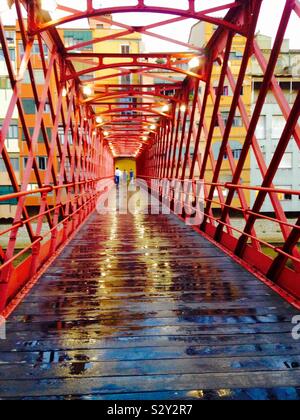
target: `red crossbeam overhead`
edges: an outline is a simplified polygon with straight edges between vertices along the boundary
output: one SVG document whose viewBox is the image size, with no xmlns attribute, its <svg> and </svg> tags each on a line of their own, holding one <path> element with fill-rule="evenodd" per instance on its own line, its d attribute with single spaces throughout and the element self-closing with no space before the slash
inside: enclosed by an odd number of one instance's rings
<svg viewBox="0 0 300 420">
<path fill-rule="evenodd" d="M 30 31 L 32 34 L 36 34 L 64 24 L 87 18 L 102 16 L 110 14 L 131 13 L 153 13 L 163 15 L 174 15 L 179 16 L 185 19 L 195 19 L 200 20 L 224 27 L 228 29 L 236 31 L 238 33 L 246 34 L 246 28 L 226 20 L 221 19 L 210 16 L 211 13 L 224 10 L 243 7 L 243 1 L 239 1 L 230 3 L 200 11 L 195 11 L 195 0 L 189 0 L 189 9 L 187 10 L 177 8 L 148 6 L 145 4 L 145 0 L 138 0 L 137 6 L 118 6 L 106 8 L 101 7 L 93 8 L 93 1 L 87 0 L 85 10 L 80 10 L 66 7 L 58 3 L 58 7 L 62 10 L 70 13 L 69 15 L 55 20 L 44 23 L 34 21 Z M 145 30 L 149 33 L 148 29 L 153 29 L 160 26 L 168 24 L 169 20 L 168 21 L 157 23 L 145 28 L 137 26 L 131 27 L 127 25 L 121 24 L 114 21 L 114 24 L 127 29 L 134 29 L 134 33 Z"/>
<path fill-rule="evenodd" d="M 279 195 L 298 196 L 300 192 L 275 186 L 276 175 L 283 155 L 291 142 L 300 147 L 299 94 L 292 105 L 288 103 L 275 72 L 276 65 L 287 26 L 292 16 L 298 19 L 300 14 L 299 1 L 286 0 L 271 56 L 266 58 L 255 38 L 260 10 L 264 0 L 237 0 L 210 8 L 205 1 L 188 0 L 185 9 L 172 7 L 172 2 L 162 1 L 160 6 L 152 6 L 149 1 L 137 0 L 135 5 L 111 1 L 109 6 L 96 7 L 93 0 L 82 2 L 81 10 L 58 3 L 59 19 L 41 10 L 40 1 L 15 0 L 14 6 L 19 22 L 19 37 L 25 53 L 17 58 L 16 68 L 12 63 L 3 25 L 0 26 L 0 42 L 12 90 L 12 96 L 1 128 L 0 149 L 12 192 L 0 197 L 0 202 L 16 202 L 16 210 L 11 227 L 0 233 L 7 241 L 7 245 L 0 248 L 0 311 L 9 312 L 16 297 L 23 287 L 35 281 L 52 257 L 58 253 L 95 208 L 97 199 L 105 189 L 97 188 L 98 181 L 113 178 L 114 157 L 137 157 L 139 176 L 149 179 L 191 180 L 194 184 L 200 177 L 205 183 L 205 201 L 203 222 L 195 228 L 295 305 L 299 305 L 300 291 L 300 260 L 297 245 L 300 234 L 299 220 L 289 220 Z M 113 54 L 86 52 L 86 47 L 100 47 L 104 42 L 118 40 L 135 33 L 150 36 L 190 50 L 182 53 Z M 274 157 L 268 166 L 256 136 L 256 130 L 263 107 L 270 90 L 287 122 L 275 151 Z M 117 29 L 111 34 L 66 47 L 59 31 L 67 24 L 91 17 L 99 22 L 112 24 Z M 218 27 L 206 46 L 195 46 L 180 37 L 176 39 L 159 32 L 169 25 L 194 20 L 208 22 Z M 15 111 L 17 111 L 23 136 L 22 145 L 26 151 L 23 176 L 19 179 L 5 143 Z M 262 72 L 261 88 L 252 115 L 245 105 L 242 92 L 251 59 L 256 60 Z M 258 221 L 276 224 L 282 235 L 282 246 L 275 245 L 260 237 L 257 227 Z M 28 126 L 21 93 L 24 88 L 27 71 L 31 82 L 30 94 L 36 109 L 32 128 Z M 245 131 L 241 154 L 237 160 L 231 143 L 234 121 L 238 114 Z M 250 155 L 254 156 L 262 181 L 260 185 L 246 185 L 242 179 Z M 146 25 L 129 25 L 120 21 L 125 13 L 153 13 L 158 20 Z M 233 41 L 237 34 L 246 44 L 236 77 L 231 61 Z M 232 95 L 226 119 L 221 112 L 225 82 L 231 87 Z M 44 81 L 42 86 L 35 82 L 36 44 L 38 48 Z M 112 80 L 135 74 L 139 84 L 114 84 Z M 47 168 L 41 170 L 39 152 L 42 142 Z M 272 204 L 272 215 L 261 212 L 266 199 Z M 220 146 L 216 153 L 213 145 L 217 126 L 220 139 Z M 212 79 L 216 67 L 221 71 L 216 85 Z M 194 69 L 187 65 L 193 57 L 200 62 Z M 227 164 L 227 183 L 222 180 L 225 159 Z M 29 208 L 34 201 L 38 211 L 32 215 Z M 144 78 L 161 80 L 158 84 L 144 82 Z M 199 198 L 194 187 L 191 194 L 195 202 Z M 238 224 L 233 216 L 238 213 L 242 222 Z M 25 234 L 28 242 L 20 245 L 20 240 Z M 250 193 L 255 196 L 252 205 L 249 198 Z M 175 207 L 174 191 L 170 192 Z M 49 116 L 44 112 L 50 107 Z"/>
</svg>

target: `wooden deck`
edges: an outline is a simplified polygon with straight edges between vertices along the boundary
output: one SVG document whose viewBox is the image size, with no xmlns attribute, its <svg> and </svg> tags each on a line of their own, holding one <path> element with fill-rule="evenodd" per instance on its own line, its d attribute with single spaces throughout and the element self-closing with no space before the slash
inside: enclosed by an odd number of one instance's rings
<svg viewBox="0 0 300 420">
<path fill-rule="evenodd" d="M 13 314 L 8 321 L 7 341 L 0 341 L 0 398 L 107 399 L 296 399 L 300 399 L 300 342 L 291 338 L 291 318 L 298 313 L 265 286 L 208 242 L 172 216 L 153 216 L 143 215 L 102 217 L 95 213 L 86 225 Z"/>
</svg>

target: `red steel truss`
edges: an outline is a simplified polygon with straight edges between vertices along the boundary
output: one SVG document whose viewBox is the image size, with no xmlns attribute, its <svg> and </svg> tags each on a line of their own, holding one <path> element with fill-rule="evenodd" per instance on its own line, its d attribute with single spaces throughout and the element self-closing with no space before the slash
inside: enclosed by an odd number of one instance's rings
<svg viewBox="0 0 300 420">
<path fill-rule="evenodd" d="M 16 211 L 13 223 L 0 233 L 8 238 L 6 246 L 0 249 L 0 312 L 7 314 L 53 260 L 95 208 L 97 199 L 103 191 L 97 187 L 99 180 L 113 178 L 114 157 L 123 156 L 136 157 L 138 166 L 138 176 L 147 180 L 158 179 L 205 181 L 205 205 L 203 223 L 195 228 L 268 284 L 290 302 L 300 307 L 300 258 L 297 246 L 300 235 L 300 221 L 289 223 L 278 194 L 300 196 L 300 192 L 274 188 L 274 180 L 283 156 L 290 141 L 300 146 L 300 93 L 296 98 L 292 109 L 287 101 L 275 76 L 275 69 L 287 27 L 292 15 L 299 17 L 300 3 L 296 0 L 286 0 L 285 5 L 270 58 L 266 60 L 255 39 L 255 32 L 263 0 L 239 0 L 219 6 L 204 9 L 205 1 L 188 0 L 185 9 L 149 5 L 146 0 L 137 0 L 136 5 L 120 6 L 117 1 L 111 1 L 109 7 L 96 7 L 93 0 L 87 0 L 81 10 L 58 4 L 58 8 L 65 16 L 56 20 L 41 10 L 40 1 L 15 0 L 13 6 L 18 18 L 24 54 L 18 58 L 17 69 L 13 67 L 2 21 L 0 27 L 0 42 L 13 93 L 1 128 L 0 151 L 13 189 L 12 193 L 0 196 L 0 202 L 16 201 Z M 133 33 L 145 34 L 193 50 L 187 53 L 104 54 L 88 52 L 77 52 L 84 48 Z M 286 125 L 278 144 L 271 163 L 267 165 L 255 134 L 257 126 L 267 95 L 271 90 L 286 120 Z M 157 34 L 153 30 L 188 19 L 201 20 L 219 26 L 206 48 L 198 48 L 184 41 Z M 116 33 L 66 48 L 58 30 L 61 25 L 90 17 L 102 22 L 108 22 L 120 29 Z M 29 156 L 20 183 L 5 144 L 13 114 L 17 109 Z M 250 60 L 255 57 L 263 73 L 261 88 L 252 115 L 248 115 L 241 93 Z M 284 246 L 275 246 L 261 239 L 255 230 L 258 219 L 273 222 L 281 229 Z M 28 129 L 21 94 L 26 70 L 31 79 L 31 96 L 35 103 L 36 113 L 33 133 Z M 123 13 L 154 13 L 167 18 L 147 26 L 130 26 L 115 20 L 114 15 Z M 241 116 L 246 132 L 241 155 L 236 162 L 230 143 L 231 132 L 237 111 Z M 238 33 L 247 41 L 237 78 L 233 75 L 230 63 L 233 37 Z M 261 185 L 244 185 L 242 175 L 250 152 L 255 156 L 263 181 Z M 220 112 L 224 85 L 227 78 L 233 93 L 229 114 L 226 123 Z M 42 87 L 35 83 L 33 47 L 38 44 L 45 81 Z M 42 175 L 37 160 L 40 134 L 47 153 L 47 168 Z M 112 84 L 113 78 L 130 74 L 138 75 L 140 82 L 135 84 Z M 214 131 L 217 124 L 223 137 L 218 157 L 212 151 Z M 227 156 L 231 173 L 231 181 L 226 183 L 219 181 L 225 154 Z M 261 210 L 266 198 L 272 202 L 274 217 L 264 215 Z M 217 89 L 212 83 L 212 71 L 215 64 L 220 65 L 221 71 Z M 161 84 L 143 83 L 143 77 L 153 77 L 153 70 L 157 71 Z M 38 201 L 38 213 L 29 215 L 29 204 L 32 196 Z M 196 55 L 199 59 L 199 67 L 187 70 L 186 64 Z M 238 228 L 233 221 L 232 212 L 241 214 L 244 225 Z M 250 208 L 247 197 L 249 191 L 257 193 L 254 205 Z M 208 102 L 213 104 L 209 124 L 207 120 Z M 27 242 L 20 247 L 18 240 L 27 233 Z M 44 111 L 47 104 L 50 108 L 50 122 L 46 117 Z M 215 17 L 216 12 L 227 12 L 224 18 Z M 265 254 L 264 248 L 271 249 L 273 257 Z M 212 168 L 212 178 L 207 178 L 208 168 Z M 173 208 L 176 204 L 172 190 L 167 193 L 173 197 Z M 59 127 L 63 127 L 63 140 L 59 134 Z M 198 199 L 195 188 L 193 200 Z M 83 70 L 76 70 L 78 62 Z M 175 72 L 180 79 L 171 77 Z M 216 205 L 220 210 L 219 215 L 215 211 Z M 89 87 L 88 95 L 83 87 Z M 107 18 L 111 13 L 113 20 Z"/>
</svg>

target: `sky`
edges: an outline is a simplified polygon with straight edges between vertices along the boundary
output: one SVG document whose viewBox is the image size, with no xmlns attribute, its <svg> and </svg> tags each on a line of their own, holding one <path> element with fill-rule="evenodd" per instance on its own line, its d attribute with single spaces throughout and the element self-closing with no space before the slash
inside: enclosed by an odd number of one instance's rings
<svg viewBox="0 0 300 420">
<path fill-rule="evenodd" d="M 262 10 L 257 29 L 260 33 L 274 37 L 285 2 L 285 0 L 263 0 Z M 165 36 L 175 38 L 187 43 L 191 26 L 197 21 L 189 19 L 182 22 L 166 26 L 162 28 L 153 30 L 153 32 L 160 33 Z M 134 25 L 145 25 L 162 20 L 167 19 L 172 16 L 166 16 L 142 13 L 132 13 L 130 14 L 119 14 L 114 16 L 115 20 L 121 22 Z M 172 44 L 150 37 L 144 36 L 143 39 L 146 51 L 151 52 L 183 51 L 183 47 Z M 300 25 L 299 19 L 294 12 L 286 33 L 286 38 L 290 38 L 290 44 L 291 48 L 300 49 Z M 93 0 L 96 6 L 100 4 L 103 7 L 131 5 L 135 5 L 138 0 Z M 232 2 L 229 0 L 195 0 L 196 8 L 200 10 Z M 146 5 L 163 6 L 170 6 L 170 0 L 146 0 Z M 187 0 L 171 0 L 172 7 L 187 8 Z M 58 0 L 58 3 L 70 7 L 74 6 L 74 0 Z M 2 16 L 5 24 L 12 20 L 12 13 L 4 13 Z M 86 4 L 86 0 L 76 0 L 75 5 L 79 9 Z M 80 24 L 82 27 L 86 26 L 86 21 Z M 61 14 L 56 12 L 56 17 Z M 220 16 L 220 11 L 215 15 Z M 75 26 L 73 22 L 70 26 Z"/>
</svg>

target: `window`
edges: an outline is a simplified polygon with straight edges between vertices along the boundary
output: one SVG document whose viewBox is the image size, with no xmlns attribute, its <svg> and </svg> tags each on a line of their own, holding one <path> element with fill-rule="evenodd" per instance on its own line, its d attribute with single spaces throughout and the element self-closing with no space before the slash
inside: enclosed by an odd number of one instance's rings
<svg viewBox="0 0 300 420">
<path fill-rule="evenodd" d="M 7 138 L 10 139 L 18 139 L 18 125 L 16 124 L 14 124 L 10 126 L 8 132 Z"/>
<path fill-rule="evenodd" d="M 130 45 L 121 45 L 121 52 L 123 55 L 127 55 L 130 54 Z"/>
<path fill-rule="evenodd" d="M 38 143 L 42 143 L 44 142 L 44 138 L 41 130 L 39 133 L 38 139 Z M 49 127 L 46 128 L 48 139 L 52 140 L 51 139 L 51 137 L 52 129 Z M 34 132 L 34 128 L 32 127 L 30 127 L 28 128 L 29 134 L 32 138 Z M 26 140 L 25 137 L 24 131 L 22 131 L 22 140 L 24 141 Z"/>
<path fill-rule="evenodd" d="M 280 201 L 291 201 L 292 199 L 292 194 L 286 193 L 279 193 L 278 196 Z M 277 189 L 284 190 L 292 190 L 292 186 L 290 185 L 288 186 L 276 186 Z"/>
<path fill-rule="evenodd" d="M 27 191 L 33 191 L 37 189 L 38 189 L 38 184 L 29 184 L 27 187 Z"/>
<path fill-rule="evenodd" d="M 58 126 L 58 135 L 61 145 L 65 144 L 64 143 L 64 127 L 60 126 L 59 128 Z"/>
<path fill-rule="evenodd" d="M 265 139 L 266 137 L 266 116 L 260 116 L 256 129 L 256 137 L 259 139 Z"/>
<path fill-rule="evenodd" d="M 233 127 L 242 127 L 243 125 L 242 118 L 239 116 L 235 116 L 233 123 Z"/>
<path fill-rule="evenodd" d="M 48 114 L 52 111 L 51 110 L 49 102 L 46 102 L 44 107 L 44 111 L 47 115 Z"/>
<path fill-rule="evenodd" d="M 272 138 L 275 139 L 279 139 L 281 136 L 286 123 L 285 118 L 281 115 L 273 115 L 272 118 Z"/>
<path fill-rule="evenodd" d="M 237 160 L 240 158 L 242 151 L 243 146 L 241 142 L 233 139 L 234 140 L 230 140 L 228 144 L 231 150 L 234 159 Z M 216 161 L 219 157 L 221 149 L 221 141 L 217 141 L 213 143 L 212 148 L 213 154 Z M 223 158 L 224 160 L 228 160 L 228 154 L 224 152 Z"/>
<path fill-rule="evenodd" d="M 34 55 L 39 55 L 40 53 L 39 44 L 35 42 L 34 43 L 32 47 L 31 54 Z"/>
<path fill-rule="evenodd" d="M 239 116 L 235 116 L 233 122 L 233 127 L 242 127 L 243 125 L 242 118 Z M 221 114 L 225 124 L 226 126 L 228 121 L 229 116 L 229 112 L 222 112 Z"/>
<path fill-rule="evenodd" d="M 14 44 L 15 42 L 15 32 L 13 31 L 5 31 L 5 36 L 7 40 L 8 44 Z"/>
<path fill-rule="evenodd" d="M 43 70 L 36 70 L 35 68 L 34 72 L 34 76 L 35 82 L 37 85 L 43 85 L 45 81 L 44 74 Z M 26 71 L 24 76 L 23 83 L 26 84 L 31 84 L 30 76 L 28 71 Z"/>
<path fill-rule="evenodd" d="M 16 61 L 16 53 L 14 48 L 9 48 L 9 53 L 11 61 Z M 0 49 L 0 61 L 5 61 L 5 59 L 3 49 Z"/>
<path fill-rule="evenodd" d="M 19 171 L 20 169 L 19 158 L 10 158 L 10 161 L 12 166 L 14 170 L 15 171 Z"/>
<path fill-rule="evenodd" d="M 9 50 L 9 53 L 11 61 L 15 62 L 16 60 L 16 52 L 14 48 L 12 49 L 11 47 Z"/>
<path fill-rule="evenodd" d="M 12 122 L 8 130 L 8 132 L 6 138 L 7 139 L 18 139 L 18 123 L 16 122 Z M 1 121 L 0 124 L 0 128 L 2 128 L 3 121 Z"/>
<path fill-rule="evenodd" d="M 232 153 L 235 160 L 238 160 L 240 157 L 242 152 L 242 148 L 238 149 L 232 149 Z M 228 156 L 226 152 L 224 155 L 224 159 L 227 160 L 228 160 Z"/>
<path fill-rule="evenodd" d="M 8 77 L 3 76 L 1 77 L 0 78 L 0 89 L 11 89 L 11 86 L 10 81 Z"/>
<path fill-rule="evenodd" d="M 230 93 L 229 86 L 223 86 L 222 96 L 231 96 Z M 218 86 L 216 86 L 215 88 L 214 86 L 215 94 L 216 96 L 218 93 Z"/>
<path fill-rule="evenodd" d="M 14 171 L 18 172 L 20 170 L 19 159 L 20 158 L 10 158 L 10 162 L 12 167 Z M 0 158 L 0 172 L 7 172 L 7 169 L 5 164 L 3 158 Z"/>
<path fill-rule="evenodd" d="M 0 195 L 6 195 L 11 194 L 15 192 L 13 187 L 10 184 L 9 186 L 1 185 L 0 188 Z M 17 199 L 10 199 L 12 200 L 2 201 L 1 200 L 0 205 L 16 205 L 18 201 Z"/>
<path fill-rule="evenodd" d="M 76 30 L 78 31 L 70 30 L 65 30 L 64 35 L 65 43 L 66 47 L 71 47 L 80 43 L 82 43 L 92 41 L 93 37 L 92 31 L 88 31 Z M 93 46 L 92 45 L 88 45 L 84 47 L 80 47 L 80 50 L 93 50 Z"/>
<path fill-rule="evenodd" d="M 230 55 L 230 60 L 238 60 L 242 59 L 243 55 L 243 53 L 238 51 L 234 51 L 236 52 L 231 52 Z"/>
<path fill-rule="evenodd" d="M 32 48 L 32 55 L 36 55 L 40 56 L 41 55 L 39 43 L 35 41 Z M 43 47 L 45 58 L 48 56 L 48 50 L 46 45 L 43 46 Z"/>
<path fill-rule="evenodd" d="M 40 57 L 41 55 L 39 44 L 37 41 L 35 41 L 32 47 L 31 54 L 33 56 Z M 24 47 L 22 41 L 19 41 L 18 47 L 19 51 L 21 61 L 24 55 Z M 45 59 L 47 59 L 49 55 L 49 51 L 46 45 L 43 45 L 43 47 Z"/>
<path fill-rule="evenodd" d="M 43 157 L 38 157 L 38 166 L 40 170 L 45 170 L 47 169 L 48 159 L 47 157 L 41 156 Z"/>
<path fill-rule="evenodd" d="M 127 75 L 122 75 L 121 78 L 121 85 L 126 85 L 131 84 L 131 74 L 125 74 Z"/>
<path fill-rule="evenodd" d="M 35 101 L 32 99 L 22 99 L 22 102 L 25 114 L 29 115 L 33 115 L 36 114 L 36 108 Z M 47 102 L 46 101 L 44 108 L 44 112 L 46 113 L 50 113 L 50 104 Z"/>
<path fill-rule="evenodd" d="M 5 172 L 7 171 L 3 158 L 0 158 L 0 172 Z"/>
<path fill-rule="evenodd" d="M 64 145 L 65 135 L 65 130 L 63 126 L 59 126 L 58 129 L 58 134 L 61 145 Z M 72 131 L 73 130 L 69 129 L 68 136 L 68 141 L 71 146 L 73 143 L 73 138 Z"/>
<path fill-rule="evenodd" d="M 173 90 L 169 89 L 171 90 L 166 90 L 165 93 L 166 96 L 172 96 L 172 97 L 176 94 L 176 90 L 175 89 Z M 148 88 L 148 91 L 151 92 L 152 90 L 152 88 Z"/>
<path fill-rule="evenodd" d="M 292 166 L 293 158 L 293 154 L 291 153 L 285 153 L 279 166 L 279 169 L 291 169 L 293 165 Z"/>
<path fill-rule="evenodd" d="M 29 115 L 33 114 L 32 115 L 36 113 L 36 110 L 35 101 L 31 99 L 22 99 L 22 102 L 25 114 Z"/>
<path fill-rule="evenodd" d="M 89 74 L 83 74 L 85 75 L 81 75 L 80 78 L 82 81 L 87 81 L 87 82 L 91 80 L 91 78 Z"/>
</svg>

